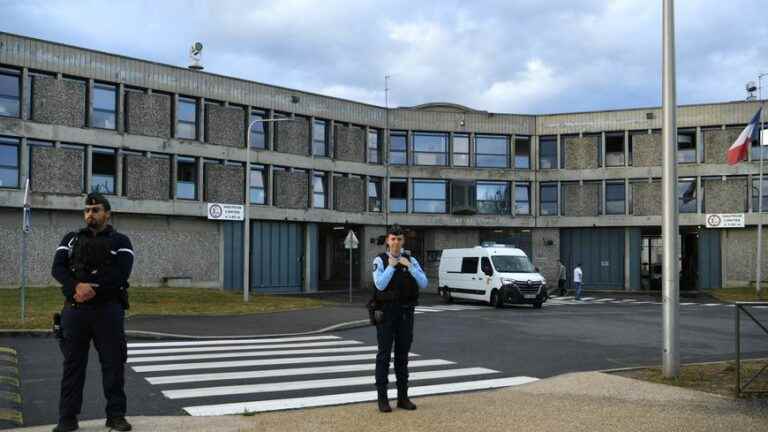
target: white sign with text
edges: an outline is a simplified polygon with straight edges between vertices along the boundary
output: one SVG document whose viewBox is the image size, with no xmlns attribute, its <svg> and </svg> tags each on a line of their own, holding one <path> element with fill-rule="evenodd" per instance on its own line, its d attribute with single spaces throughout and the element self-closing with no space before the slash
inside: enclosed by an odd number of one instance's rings
<svg viewBox="0 0 768 432">
<path fill-rule="evenodd" d="M 244 206 L 242 205 L 229 204 L 213 203 L 207 203 L 207 218 L 211 220 L 237 220 L 241 221 L 244 220 Z"/>
</svg>

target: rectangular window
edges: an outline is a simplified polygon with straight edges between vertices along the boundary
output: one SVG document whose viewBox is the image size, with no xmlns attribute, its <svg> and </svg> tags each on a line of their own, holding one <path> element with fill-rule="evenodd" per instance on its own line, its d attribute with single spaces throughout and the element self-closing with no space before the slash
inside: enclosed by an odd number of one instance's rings
<svg viewBox="0 0 768 432">
<path fill-rule="evenodd" d="M 606 214 L 611 215 L 621 215 L 625 214 L 625 184 L 623 183 L 606 183 Z"/>
<path fill-rule="evenodd" d="M 326 173 L 321 173 L 315 172 L 313 175 L 313 208 L 327 208 L 326 193 Z"/>
<path fill-rule="evenodd" d="M 477 167 L 504 168 L 509 167 L 508 160 L 508 139 L 504 136 L 485 136 L 481 135 L 476 137 L 475 159 Z"/>
<path fill-rule="evenodd" d="M 382 184 L 381 179 L 375 178 L 369 178 L 368 187 L 368 192 L 369 212 L 382 212 Z"/>
<path fill-rule="evenodd" d="M 403 213 L 407 212 L 408 188 L 406 179 L 390 179 L 390 212 Z"/>
<path fill-rule="evenodd" d="M 266 120 L 266 113 L 259 111 L 252 111 L 250 115 L 250 122 L 252 122 L 250 136 L 250 147 L 253 149 L 266 149 L 267 145 L 267 123 L 262 120 Z"/>
<path fill-rule="evenodd" d="M 469 135 L 465 134 L 454 134 L 453 139 L 453 166 L 469 167 Z"/>
<path fill-rule="evenodd" d="M 478 213 L 483 214 L 508 214 L 511 212 L 510 197 L 510 188 L 508 182 L 478 182 L 476 185 L 476 200 Z"/>
<path fill-rule="evenodd" d="M 530 141 L 530 137 L 516 136 L 515 139 L 515 168 L 520 169 L 530 169 L 530 148 L 531 150 Z"/>
<path fill-rule="evenodd" d="M 540 169 L 557 169 L 557 139 L 553 136 L 548 136 L 546 137 L 540 137 L 539 142 L 539 151 Z"/>
<path fill-rule="evenodd" d="M 193 140 L 197 138 L 197 102 L 195 99 L 183 97 L 178 97 L 177 114 L 177 125 L 176 138 L 190 139 Z"/>
<path fill-rule="evenodd" d="M 554 216 L 558 215 L 558 184 L 554 183 L 555 184 L 541 184 L 540 189 L 540 211 L 542 216 Z"/>
<path fill-rule="evenodd" d="M 678 163 L 696 163 L 696 131 L 680 131 L 678 134 Z"/>
<path fill-rule="evenodd" d="M 16 138 L 4 137 L 0 136 L 0 188 L 19 188 L 20 140 Z"/>
<path fill-rule="evenodd" d="M 91 127 L 105 129 L 110 129 L 114 130 L 116 126 L 117 96 L 117 90 L 115 85 L 103 84 L 98 83 L 93 85 L 91 120 Z"/>
<path fill-rule="evenodd" d="M 376 129 L 369 129 L 367 136 L 368 162 L 371 163 L 378 164 L 380 160 L 379 154 L 379 131 Z"/>
<path fill-rule="evenodd" d="M 413 211 L 421 213 L 446 213 L 447 204 L 447 182 L 442 180 L 415 180 L 413 183 Z"/>
<path fill-rule="evenodd" d="M 196 159 L 192 157 L 181 157 L 177 157 L 177 167 L 176 198 L 179 199 L 195 200 L 197 197 L 197 166 Z"/>
<path fill-rule="evenodd" d="M 530 183 L 525 183 L 517 182 L 515 185 L 515 215 L 530 215 Z"/>
<path fill-rule="evenodd" d="M 314 120 L 313 124 L 312 135 L 312 154 L 315 156 L 327 156 L 327 122 L 324 120 Z"/>
<path fill-rule="evenodd" d="M 266 171 L 264 166 L 258 165 L 252 165 L 251 168 L 249 190 L 250 188 L 250 203 L 253 204 L 262 205 L 266 204 Z"/>
<path fill-rule="evenodd" d="M 677 187 L 678 203 L 679 213 L 697 213 L 696 183 L 696 180 L 692 178 L 690 179 L 679 179 Z"/>
<path fill-rule="evenodd" d="M 116 165 L 116 159 L 115 150 L 103 148 L 93 148 L 92 153 L 91 192 L 99 192 L 103 194 L 115 194 Z"/>
<path fill-rule="evenodd" d="M 0 116 L 9 117 L 20 117 L 20 97 L 21 89 L 20 80 L 20 75 L 17 71 L 7 70 L 0 70 Z"/>
<path fill-rule="evenodd" d="M 430 165 L 445 166 L 447 161 L 448 135 L 443 133 L 428 133 L 418 132 L 413 134 L 414 165 Z"/>
<path fill-rule="evenodd" d="M 478 265 L 479 261 L 478 257 L 463 257 L 461 264 L 461 273 L 472 274 L 476 274 L 478 271 Z"/>
<path fill-rule="evenodd" d="M 760 192 L 760 183 L 758 178 L 754 178 L 752 181 L 752 212 L 758 213 L 761 208 L 763 213 L 768 212 L 768 178 L 763 177 L 763 183 L 762 194 L 763 198 L 761 204 L 758 200 Z"/>
<path fill-rule="evenodd" d="M 620 133 L 610 133 L 606 134 L 606 166 L 611 167 L 624 166 L 625 161 L 624 144 L 624 132 Z"/>
<path fill-rule="evenodd" d="M 407 165 L 408 161 L 407 154 L 407 134 L 404 132 L 392 132 L 390 135 L 389 163 L 393 165 Z"/>
</svg>

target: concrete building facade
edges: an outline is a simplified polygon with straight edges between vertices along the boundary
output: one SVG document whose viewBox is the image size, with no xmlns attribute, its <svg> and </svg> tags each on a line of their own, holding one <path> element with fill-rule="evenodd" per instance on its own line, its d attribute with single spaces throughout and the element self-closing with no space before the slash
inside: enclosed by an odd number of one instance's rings
<svg viewBox="0 0 768 432">
<path fill-rule="evenodd" d="M 361 247 L 351 255 L 353 286 L 370 290 L 370 262 L 381 250 L 386 225 L 397 223 L 409 229 L 407 248 L 423 263 L 435 288 L 440 250 L 492 242 L 512 244 L 525 250 L 550 283 L 556 283 L 558 258 L 570 268 L 581 261 L 587 289 L 658 290 L 661 267 L 661 108 L 646 108 L 569 114 L 525 115 L 494 113 L 443 102 L 391 109 L 9 34 L 0 35 L 0 284 L 9 288 L 19 284 L 18 257 L 24 180 L 30 178 L 33 209 L 30 284 L 53 285 L 49 272 L 55 246 L 64 234 L 83 224 L 79 213 L 87 190 L 106 192 L 113 204 L 113 224 L 132 238 L 137 255 L 133 284 L 155 286 L 182 280 L 193 286 L 242 290 L 242 223 L 210 221 L 206 217 L 207 202 L 249 204 L 251 220 L 251 289 L 257 292 L 304 292 L 345 288 L 349 282 L 349 255 L 342 242 L 349 229 L 356 231 Z M 749 161 L 731 167 L 725 163 L 725 151 L 760 105 L 756 101 L 683 106 L 678 111 L 678 134 L 681 288 L 693 290 L 754 284 L 756 225 L 761 215 L 757 208 L 758 151 L 752 151 Z M 707 213 L 746 213 L 746 229 L 717 230 L 704 228 Z M 247 137 L 248 123 L 257 119 L 280 120 L 256 123 Z M 250 176 L 251 190 L 245 190 L 245 175 Z M 252 165 L 251 173 L 244 172 L 248 156 Z"/>
</svg>

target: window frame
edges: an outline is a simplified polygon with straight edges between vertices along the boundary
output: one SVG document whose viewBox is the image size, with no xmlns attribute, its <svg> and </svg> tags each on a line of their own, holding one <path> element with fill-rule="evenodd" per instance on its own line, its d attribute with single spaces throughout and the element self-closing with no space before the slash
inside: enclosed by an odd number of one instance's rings
<svg viewBox="0 0 768 432">
<path fill-rule="evenodd" d="M 413 166 L 447 166 L 448 164 L 449 143 L 450 139 L 449 134 L 440 132 L 426 132 L 421 131 L 412 133 L 412 138 Z M 441 152 L 417 150 L 417 137 L 438 137 L 443 139 L 443 151 Z M 419 163 L 419 155 L 436 155 L 442 157 L 442 163 Z"/>
<path fill-rule="evenodd" d="M 198 186 L 198 165 L 199 161 L 197 157 L 177 156 L 176 159 L 176 171 L 174 199 L 188 201 L 196 201 L 199 195 Z M 182 164 L 187 165 L 192 165 L 193 167 L 192 171 L 194 180 L 191 182 L 180 180 L 180 176 L 181 172 L 180 167 Z M 179 195 L 179 183 L 189 184 L 190 182 L 194 187 L 194 196 L 191 198 L 184 197 Z"/>
<path fill-rule="evenodd" d="M 250 205 L 267 205 L 268 201 L 268 189 L 267 166 L 258 164 L 251 164 L 250 171 L 248 200 Z M 255 171 L 261 174 L 261 186 L 254 186 L 253 175 Z M 259 191 L 260 189 L 263 197 L 263 202 L 257 202 L 253 200 L 253 195 L 254 191 Z"/>
<path fill-rule="evenodd" d="M 16 114 L 12 115 L 0 114 L 0 117 L 11 118 L 21 118 L 22 110 L 22 76 L 21 72 L 15 69 L 11 69 L 0 67 L 0 76 L 16 77 L 16 89 L 17 93 L 14 99 L 14 95 L 0 93 L 0 101 L 5 100 L 12 101 L 15 99 L 16 109 Z"/>
<path fill-rule="evenodd" d="M 312 208 L 317 208 L 324 209 L 328 208 L 328 176 L 326 172 L 318 171 L 314 171 L 312 174 Z M 320 178 L 320 184 L 322 187 L 322 192 L 317 192 L 315 182 Z M 316 205 L 316 200 L 318 199 L 318 195 L 322 197 L 322 206 Z"/>
<path fill-rule="evenodd" d="M 531 155 L 532 145 L 531 146 L 532 141 L 530 136 L 516 135 L 514 138 L 514 168 L 522 170 L 530 170 L 532 167 Z M 527 143 L 527 153 L 523 155 L 526 159 L 526 164 L 523 166 L 518 164 L 518 160 L 521 156 L 518 152 L 519 147 L 518 144 L 522 142 Z"/>
<path fill-rule="evenodd" d="M 470 134 L 466 133 L 454 133 L 453 135 L 451 149 L 451 161 L 453 166 L 460 167 L 470 167 L 471 139 Z M 456 152 L 456 142 L 457 138 L 461 138 L 466 139 L 466 152 Z M 464 156 L 466 159 L 466 163 L 457 163 L 457 156 Z"/>
<path fill-rule="evenodd" d="M 328 157 L 328 149 L 329 123 L 327 120 L 314 118 L 312 122 L 311 137 L 312 135 L 312 147 L 311 145 L 312 156 L 319 157 Z M 322 137 L 318 137 L 316 133 L 319 126 L 323 127 Z M 320 145 L 318 144 L 322 144 L 322 152 L 317 152 L 316 145 Z"/>
<path fill-rule="evenodd" d="M 409 165 L 409 158 L 408 152 L 409 142 L 408 133 L 404 131 L 390 131 L 389 138 L 388 161 L 390 165 L 396 165 L 405 166 Z M 393 150 L 394 146 L 392 145 L 394 137 L 403 138 L 404 142 L 404 150 Z M 392 157 L 393 153 L 402 154 L 404 162 L 393 162 Z"/>
<path fill-rule="evenodd" d="M 391 213 L 408 213 L 409 207 L 409 197 L 408 178 L 390 178 L 389 184 L 388 201 L 388 207 Z M 395 198 L 394 200 L 404 202 L 404 210 L 393 210 L 394 206 L 392 204 L 393 200 L 392 193 L 394 189 L 392 186 L 395 184 L 404 184 L 405 198 Z"/>
<path fill-rule="evenodd" d="M 199 100 L 192 97 L 178 96 L 177 100 L 176 115 L 176 123 L 175 138 L 189 140 L 197 140 L 199 135 L 198 127 L 199 107 Z M 179 108 L 186 105 L 194 105 L 194 121 L 184 120 L 180 117 L 182 110 Z M 194 130 L 193 137 L 181 136 L 179 125 L 191 125 Z"/>
<path fill-rule="evenodd" d="M 118 86 L 113 84 L 100 82 L 94 82 L 91 97 L 91 105 L 89 123 L 90 127 L 105 130 L 117 130 L 118 92 Z M 112 108 L 112 111 L 104 108 L 96 108 L 96 95 L 98 91 L 111 91 L 114 101 Z M 108 114 L 112 116 L 113 127 L 108 127 L 98 126 L 94 124 L 95 117 L 94 113 Z"/>
<path fill-rule="evenodd" d="M 540 183 L 540 187 L 539 210 L 541 216 L 558 216 L 560 212 L 559 211 L 559 183 Z M 548 199 L 544 200 L 545 196 L 544 191 L 545 188 L 550 188 L 554 189 L 554 201 Z M 554 204 L 554 212 L 545 211 L 545 204 Z"/>
<path fill-rule="evenodd" d="M 679 177 L 677 182 L 676 193 L 677 197 L 678 213 L 683 214 L 694 214 L 698 213 L 698 192 L 697 179 L 694 177 Z M 687 190 L 681 193 L 681 188 L 684 183 L 692 183 L 693 187 L 693 199 L 687 203 L 683 202 L 685 194 Z M 685 206 L 689 206 L 693 202 L 693 207 L 692 211 L 683 209 Z"/>
<path fill-rule="evenodd" d="M 509 168 L 510 162 L 510 137 L 505 135 L 481 134 L 476 134 L 475 139 L 474 154 L 475 168 L 481 168 L 502 169 Z M 481 165 L 480 160 L 485 157 L 493 157 L 502 158 L 502 153 L 483 153 L 479 152 L 480 146 L 480 142 L 485 139 L 495 139 L 493 140 L 503 139 L 505 143 L 505 153 L 503 154 L 504 160 L 504 165 Z"/>
<path fill-rule="evenodd" d="M 511 183 L 507 181 L 475 181 L 475 204 L 478 214 L 503 215 L 508 215 L 512 213 L 511 187 Z M 504 186 L 504 201 L 480 199 L 479 188 L 483 186 Z M 499 212 L 489 212 L 481 210 L 483 203 L 499 203 L 503 203 L 504 208 Z"/>
<path fill-rule="evenodd" d="M 449 199 L 448 184 L 448 180 L 432 179 L 413 179 L 411 183 L 411 205 L 414 213 L 425 214 L 444 214 L 448 212 L 448 205 Z M 417 186 L 422 184 L 441 184 L 443 188 L 444 199 L 422 198 L 417 198 L 416 189 Z M 417 210 L 417 202 L 443 202 L 443 207 L 442 211 L 421 211 Z"/>
<path fill-rule="evenodd" d="M 557 144 L 557 136 L 539 136 L 539 170 L 548 170 L 559 169 L 558 159 Z M 553 151 L 551 155 L 541 151 L 543 150 L 545 141 L 547 144 L 551 143 Z M 545 160 L 549 161 L 551 156 L 551 163 L 549 167 L 544 167 L 544 162 Z"/>
<path fill-rule="evenodd" d="M 697 134 L 695 130 L 685 129 L 678 129 L 677 134 L 677 141 L 676 158 L 678 164 L 694 164 L 698 162 L 698 149 Z M 692 148 L 681 149 L 682 136 L 691 137 L 692 144 Z M 692 160 L 688 160 L 682 156 L 688 154 L 692 154 Z"/>
<path fill-rule="evenodd" d="M 623 182 L 614 181 L 610 181 L 605 183 L 605 215 L 625 215 L 627 206 L 627 185 Z M 612 187 L 621 186 L 623 193 L 623 200 L 613 200 L 609 198 L 610 196 L 609 189 Z M 621 212 L 615 212 L 611 211 L 609 204 L 609 203 L 613 202 L 622 202 Z"/>
<path fill-rule="evenodd" d="M 261 150 L 266 150 L 268 146 L 268 122 L 263 120 L 268 120 L 268 113 L 264 111 L 252 109 L 249 114 L 249 127 L 253 122 L 253 124 L 250 129 L 249 142 L 250 149 Z M 264 145 L 260 147 L 253 144 L 259 140 L 254 140 L 254 136 L 260 137 Z M 254 123 L 257 118 L 263 121 L 261 121 Z"/>
<path fill-rule="evenodd" d="M 91 170 L 90 174 L 91 192 L 98 192 L 107 195 L 116 195 L 117 193 L 116 187 L 117 183 L 117 163 L 118 153 L 116 149 L 101 147 L 93 147 L 91 153 Z M 102 155 L 112 155 L 112 190 L 107 192 L 99 190 L 94 190 L 94 177 L 107 177 L 108 175 L 95 173 L 96 158 L 95 154 Z"/>
<path fill-rule="evenodd" d="M 531 209 L 531 203 L 532 199 L 531 194 L 531 182 L 514 182 L 514 215 L 517 216 L 518 215 L 529 216 L 532 214 Z M 525 188 L 527 192 L 527 200 L 518 200 L 518 188 Z M 518 212 L 518 202 L 527 203 L 527 212 Z"/>
<path fill-rule="evenodd" d="M 369 128 L 366 135 L 366 145 L 367 153 L 366 151 L 367 162 L 373 164 L 381 164 L 380 149 L 380 133 L 379 129 Z M 373 142 L 375 145 L 371 146 Z M 375 138 L 375 140 L 371 138 Z"/>
<path fill-rule="evenodd" d="M 622 167 L 626 165 L 627 158 L 625 148 L 625 132 L 607 132 L 605 135 L 605 140 L 604 144 L 605 148 L 605 167 Z M 621 142 L 621 151 L 619 152 L 617 151 L 609 152 L 609 142 L 613 139 L 620 138 Z M 610 158 L 609 155 L 615 155 L 617 154 L 621 154 L 621 162 L 618 164 L 610 164 L 609 162 Z"/>
<path fill-rule="evenodd" d="M 368 211 L 370 212 L 381 213 L 383 210 L 383 201 L 382 197 L 383 193 L 383 179 L 378 177 L 369 177 L 368 180 L 367 196 L 368 202 Z M 375 198 L 371 196 L 371 187 L 373 186 L 376 194 Z M 373 205 L 373 203 L 377 203 L 377 205 Z"/>
<path fill-rule="evenodd" d="M 15 147 L 16 159 L 16 166 L 10 165 L 0 164 L 0 170 L 8 170 L 10 171 L 15 170 L 16 174 L 15 186 L 8 186 L 0 184 L 0 189 L 19 189 L 21 186 L 21 139 L 17 137 L 4 136 L 0 136 L 0 146 L 7 147 Z M 15 141 L 15 143 L 11 143 L 11 141 Z"/>
</svg>

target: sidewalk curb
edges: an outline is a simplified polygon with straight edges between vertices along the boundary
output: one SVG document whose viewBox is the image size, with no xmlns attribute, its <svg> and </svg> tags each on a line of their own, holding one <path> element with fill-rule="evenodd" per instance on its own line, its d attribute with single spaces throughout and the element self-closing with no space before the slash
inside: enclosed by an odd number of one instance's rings
<svg viewBox="0 0 768 432">
<path fill-rule="evenodd" d="M 616 368 L 600 370 L 596 370 L 593 372 L 608 373 L 612 373 L 630 371 L 653 368 L 659 366 L 657 363 L 656 365 L 640 366 L 636 366 L 620 368 Z M 681 363 L 681 366 L 700 366 L 723 363 L 732 360 L 724 360 L 720 361 L 699 362 L 693 363 Z M 768 361 L 768 357 L 760 357 L 756 358 L 745 358 L 741 361 Z"/>
<path fill-rule="evenodd" d="M 200 340 L 213 339 L 232 339 L 253 338 L 284 337 L 310 335 L 346 330 L 368 326 L 371 323 L 366 319 L 339 323 L 334 325 L 311 331 L 292 333 L 284 333 L 249 335 L 207 336 L 188 335 L 136 330 L 126 330 L 125 334 L 130 337 L 134 338 L 151 339 L 190 339 Z M 45 329 L 0 329 L 0 337 L 22 337 L 26 336 L 39 337 L 48 337 L 52 336 L 52 331 Z"/>
</svg>

